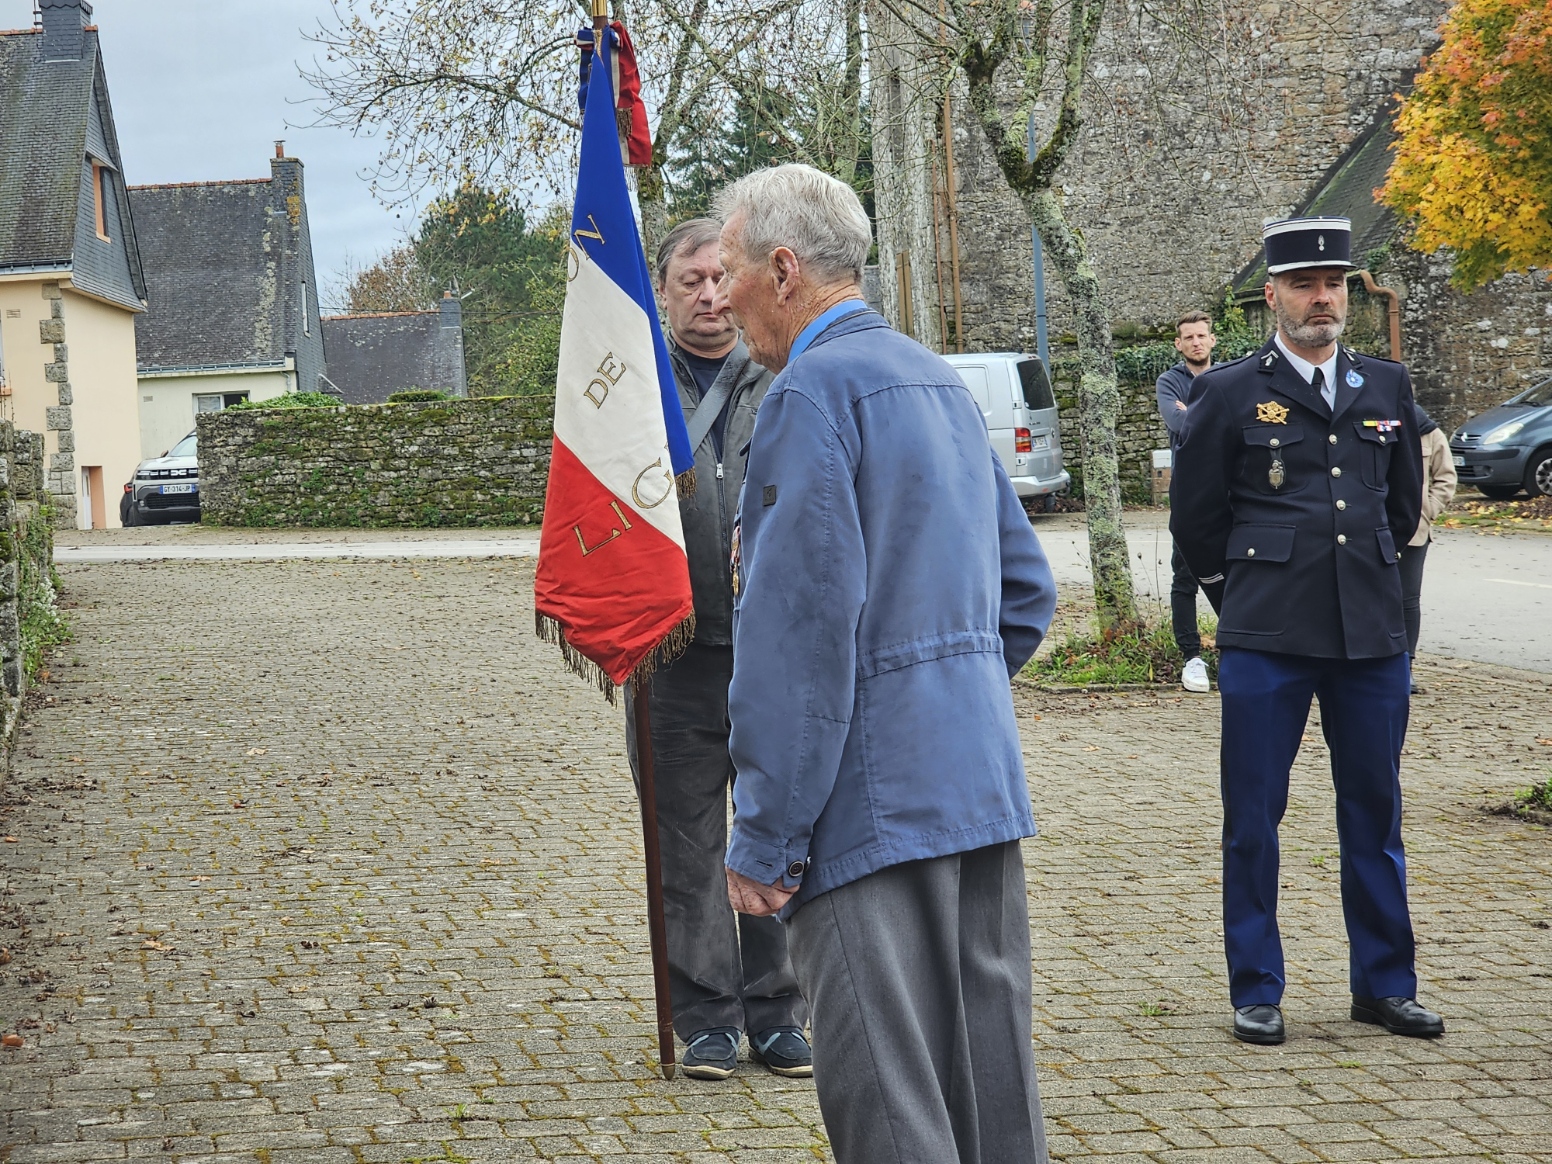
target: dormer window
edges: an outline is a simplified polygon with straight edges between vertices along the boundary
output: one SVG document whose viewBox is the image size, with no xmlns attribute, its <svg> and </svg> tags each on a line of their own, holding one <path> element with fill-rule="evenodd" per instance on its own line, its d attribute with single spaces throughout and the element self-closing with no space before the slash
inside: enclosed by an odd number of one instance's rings
<svg viewBox="0 0 1552 1164">
<path fill-rule="evenodd" d="M 94 159 L 90 161 L 91 169 L 91 177 L 97 237 L 104 241 L 112 241 L 108 232 L 107 205 L 109 194 L 108 168 Z"/>
</svg>

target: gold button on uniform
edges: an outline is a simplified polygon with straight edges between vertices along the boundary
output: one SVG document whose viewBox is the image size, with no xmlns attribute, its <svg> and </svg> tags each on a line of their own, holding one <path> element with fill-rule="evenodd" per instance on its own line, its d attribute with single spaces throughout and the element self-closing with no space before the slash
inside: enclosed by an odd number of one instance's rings
<svg viewBox="0 0 1552 1164">
<path fill-rule="evenodd" d="M 1327 437 L 1330 444 L 1334 445 L 1338 443 L 1338 439 L 1335 434 L 1331 434 Z"/>
<path fill-rule="evenodd" d="M 1340 467 L 1333 467 L 1331 470 L 1331 475 L 1334 477 L 1340 477 L 1342 472 Z"/>
<path fill-rule="evenodd" d="M 1339 510 L 1345 510 L 1346 506 L 1345 500 L 1338 500 L 1336 503 L 1336 508 Z"/>
<path fill-rule="evenodd" d="M 1337 539 L 1338 545 L 1345 545 L 1347 541 L 1346 535 L 1338 535 Z"/>
</svg>

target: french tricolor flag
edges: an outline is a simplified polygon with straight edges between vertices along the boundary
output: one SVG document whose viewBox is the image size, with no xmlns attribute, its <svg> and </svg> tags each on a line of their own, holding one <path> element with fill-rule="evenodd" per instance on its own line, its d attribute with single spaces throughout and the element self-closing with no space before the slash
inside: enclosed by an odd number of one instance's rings
<svg viewBox="0 0 1552 1164">
<path fill-rule="evenodd" d="M 567 257 L 567 277 L 556 391 L 553 446 L 535 587 L 537 633 L 559 646 L 577 673 L 595 680 L 606 693 L 680 649 L 694 634 L 693 604 L 678 502 L 679 487 L 693 488 L 693 459 L 627 185 L 617 126 L 610 56 L 620 44 L 618 32 L 600 38 L 587 86 L 578 182 Z"/>
</svg>

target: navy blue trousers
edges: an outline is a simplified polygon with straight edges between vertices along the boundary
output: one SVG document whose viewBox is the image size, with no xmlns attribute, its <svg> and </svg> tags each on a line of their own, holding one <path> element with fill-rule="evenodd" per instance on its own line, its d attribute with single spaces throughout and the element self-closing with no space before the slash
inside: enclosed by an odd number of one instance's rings
<svg viewBox="0 0 1552 1164">
<path fill-rule="evenodd" d="M 1224 810 L 1223 882 L 1225 941 L 1233 1006 L 1280 1003 L 1285 983 L 1284 957 L 1276 917 L 1279 877 L 1278 829 L 1287 807 L 1290 767 L 1296 758 L 1313 699 L 1319 699 L 1324 736 L 1331 753 L 1341 865 L 1340 886 L 1350 950 L 1350 990 L 1363 998 L 1415 997 L 1414 941 L 1407 904 L 1399 763 L 1408 720 L 1410 672 L 1408 655 L 1366 660 L 1326 659 L 1224 647 L 1218 672 L 1222 701 L 1221 787 Z"/>
</svg>

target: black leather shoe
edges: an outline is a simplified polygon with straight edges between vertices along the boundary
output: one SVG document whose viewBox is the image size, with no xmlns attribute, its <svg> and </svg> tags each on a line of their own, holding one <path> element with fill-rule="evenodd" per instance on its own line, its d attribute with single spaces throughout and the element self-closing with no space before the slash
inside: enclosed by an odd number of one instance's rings
<svg viewBox="0 0 1552 1164">
<path fill-rule="evenodd" d="M 1398 996 L 1376 999 L 1366 999 L 1354 995 L 1350 1015 L 1353 1021 L 1382 1026 L 1391 1033 L 1413 1037 L 1436 1037 L 1444 1034 L 1444 1023 L 1441 1016 L 1420 1006 L 1414 999 Z"/>
<path fill-rule="evenodd" d="M 1233 1036 L 1243 1042 L 1262 1045 L 1276 1045 L 1285 1042 L 1285 1028 L 1283 1016 L 1278 1006 L 1270 1004 L 1258 1004 L 1235 1009 Z"/>
</svg>

